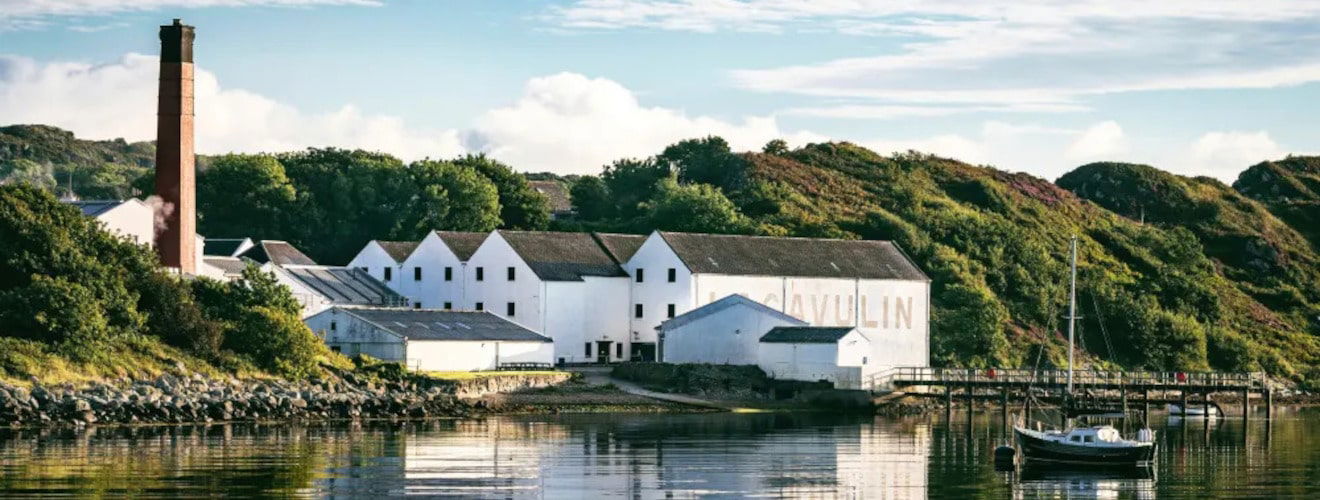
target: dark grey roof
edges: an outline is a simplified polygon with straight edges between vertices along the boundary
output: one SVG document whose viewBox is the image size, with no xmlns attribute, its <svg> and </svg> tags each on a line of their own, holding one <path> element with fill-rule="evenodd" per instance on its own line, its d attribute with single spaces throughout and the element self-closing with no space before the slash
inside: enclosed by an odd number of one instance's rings
<svg viewBox="0 0 1320 500">
<path fill-rule="evenodd" d="M 441 239 L 458 258 L 461 261 L 467 261 L 471 256 L 484 241 L 489 233 L 473 232 L 439 231 L 435 231 L 436 235 Z"/>
<path fill-rule="evenodd" d="M 374 240 L 391 258 L 397 262 L 403 262 L 418 246 L 420 242 L 410 241 L 394 241 Z"/>
<path fill-rule="evenodd" d="M 716 274 L 881 279 L 928 280 L 926 276 L 904 253 L 897 245 L 889 241 L 824 239 L 661 232 L 662 236 L 691 272 Z"/>
<path fill-rule="evenodd" d="M 106 212 L 126 202 L 118 200 L 77 200 L 64 202 L 79 208 L 85 215 L 94 217 Z"/>
<path fill-rule="evenodd" d="M 626 263 L 636 252 L 645 241 L 647 237 L 642 235 L 607 233 L 593 233 L 602 247 L 620 264 Z"/>
<path fill-rule="evenodd" d="M 233 257 L 215 256 L 205 256 L 203 260 L 207 264 L 222 270 L 225 275 L 241 275 L 245 268 L 247 263 L 241 259 Z"/>
<path fill-rule="evenodd" d="M 499 233 L 528 265 L 539 278 L 546 281 L 581 281 L 584 276 L 603 277 L 627 277 L 625 272 L 590 233 L 509 231 L 500 230 Z"/>
<path fill-rule="evenodd" d="M 406 304 L 407 300 L 361 269 L 335 266 L 281 266 L 281 269 L 306 286 L 336 304 L 395 306 Z"/>
<path fill-rule="evenodd" d="M 529 181 L 529 185 L 538 192 L 546 196 L 548 200 L 548 208 L 555 213 L 564 213 L 571 212 L 573 208 L 568 190 L 564 184 L 560 182 L 551 180 L 543 180 L 541 181 Z"/>
<path fill-rule="evenodd" d="M 278 265 L 317 265 L 314 261 L 287 242 L 276 240 L 262 240 L 251 249 L 241 255 L 260 263 L 265 263 L 269 262 Z"/>
<path fill-rule="evenodd" d="M 469 311 L 424 310 L 400 308 L 350 308 L 340 310 L 359 317 L 387 330 L 411 340 L 495 341 L 515 341 L 552 342 L 552 340 L 522 326 L 487 312 Z"/>
<path fill-rule="evenodd" d="M 789 327 L 781 326 L 773 328 L 761 338 L 759 342 L 774 343 L 835 343 L 856 328 L 853 327 L 827 327 L 805 326 L 795 326 Z"/>
<path fill-rule="evenodd" d="M 236 257 L 240 252 L 240 250 L 246 250 L 242 247 L 252 244 L 250 238 L 205 238 L 203 245 L 203 253 L 207 256 Z"/>
<path fill-rule="evenodd" d="M 737 305 L 745 305 L 768 315 L 774 316 L 785 321 L 806 326 L 806 322 L 739 294 L 732 294 L 662 322 L 658 329 L 663 330 L 670 330 L 687 324 Z"/>
</svg>

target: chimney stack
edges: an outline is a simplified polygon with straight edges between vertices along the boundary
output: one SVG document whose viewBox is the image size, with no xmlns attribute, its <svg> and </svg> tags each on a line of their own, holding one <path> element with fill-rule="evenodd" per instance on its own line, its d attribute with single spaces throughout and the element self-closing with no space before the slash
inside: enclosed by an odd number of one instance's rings
<svg viewBox="0 0 1320 500">
<path fill-rule="evenodd" d="M 196 258 L 195 169 L 194 142 L 194 79 L 193 56 L 194 27 L 183 25 L 179 19 L 174 19 L 172 25 L 160 26 L 161 53 L 160 64 L 156 164 L 155 179 L 156 194 L 161 198 L 163 226 L 157 229 L 156 246 L 164 266 L 176 268 L 182 273 L 195 274 L 197 266 Z"/>
</svg>

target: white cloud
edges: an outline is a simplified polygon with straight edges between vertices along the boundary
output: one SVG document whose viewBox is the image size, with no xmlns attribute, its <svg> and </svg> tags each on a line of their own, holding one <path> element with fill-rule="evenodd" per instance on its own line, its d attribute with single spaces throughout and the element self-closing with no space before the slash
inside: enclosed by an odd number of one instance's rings
<svg viewBox="0 0 1320 500">
<path fill-rule="evenodd" d="M 494 156 L 527 170 L 548 170 L 563 173 L 597 173 L 603 165 L 620 158 L 648 156 L 657 153 L 667 145 L 682 139 L 707 135 L 721 135 L 735 150 L 757 150 L 771 139 L 782 138 L 793 144 L 824 140 L 821 136 L 805 132 L 789 133 L 781 129 L 773 116 L 749 116 L 737 121 L 729 121 L 703 116 L 689 116 L 679 110 L 643 106 L 630 90 L 611 80 L 600 78 L 592 79 L 573 72 L 530 79 L 521 98 L 511 105 L 486 112 L 477 119 L 468 141 L 470 147 L 488 152 Z"/>
<path fill-rule="evenodd" d="M 0 30 L 34 28 L 48 25 L 52 17 L 100 16 L 126 12 L 164 9 L 220 7 L 267 6 L 298 7 L 317 5 L 354 5 L 369 6 L 380 5 L 380 0 L 0 0 Z"/>
<path fill-rule="evenodd" d="M 1215 177 L 1227 183 L 1233 182 L 1243 170 L 1250 166 L 1265 160 L 1277 159 L 1285 154 L 1282 148 L 1264 131 L 1218 131 L 1207 133 L 1199 137 L 1186 150 L 1191 162 L 1174 163 L 1170 165 L 1172 171 L 1185 175 L 1205 175 Z"/>
<path fill-rule="evenodd" d="M 214 74 L 198 69 L 195 82 L 197 150 L 202 153 L 284 151 L 313 146 L 329 146 L 383 150 L 409 159 L 427 156 L 449 156 L 463 152 L 457 131 L 412 128 L 396 117 L 366 114 L 350 104 L 328 113 L 309 113 L 246 90 L 222 88 Z M 117 62 L 99 65 L 63 62 L 40 64 L 26 58 L 0 57 L 0 123 L 42 123 L 71 130 L 81 137 L 104 139 L 120 137 L 135 141 L 154 138 L 158 64 L 157 57 L 129 54 Z"/>
<path fill-rule="evenodd" d="M 1103 160 L 1120 160 L 1122 154 L 1128 153 L 1128 144 L 1123 129 L 1115 121 L 1106 121 L 1094 125 L 1084 131 L 1069 145 L 1064 154 L 1065 158 L 1080 162 L 1087 162 Z"/>
</svg>

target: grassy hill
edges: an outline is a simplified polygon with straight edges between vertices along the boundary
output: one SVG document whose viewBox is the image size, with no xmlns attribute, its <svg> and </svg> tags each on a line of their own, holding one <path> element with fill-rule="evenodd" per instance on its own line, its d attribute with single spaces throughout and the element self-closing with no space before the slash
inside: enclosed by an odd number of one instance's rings
<svg viewBox="0 0 1320 500">
<path fill-rule="evenodd" d="M 1249 197 L 1264 204 L 1272 213 L 1308 239 L 1314 248 L 1320 249 L 1320 157 L 1290 157 L 1284 160 L 1263 162 L 1249 168 L 1241 174 L 1233 186 L 1236 190 Z"/>
<path fill-rule="evenodd" d="M 72 132 L 45 125 L 13 125 L 0 128 L 0 182 L 19 180 L 54 189 L 59 195 L 66 195 L 71 181 L 75 194 L 84 199 L 122 199 L 136 195 L 133 184 L 150 173 L 154 162 L 155 148 L 152 142 L 128 143 L 122 139 L 97 141 L 76 138 Z"/>
</svg>

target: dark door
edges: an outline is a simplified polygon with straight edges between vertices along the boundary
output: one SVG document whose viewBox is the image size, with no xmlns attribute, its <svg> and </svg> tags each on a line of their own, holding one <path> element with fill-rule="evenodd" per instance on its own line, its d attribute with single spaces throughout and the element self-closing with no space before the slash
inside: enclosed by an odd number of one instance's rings
<svg viewBox="0 0 1320 500">
<path fill-rule="evenodd" d="M 652 343 L 638 343 L 636 342 L 631 344 L 630 360 L 635 361 L 650 362 L 656 360 L 656 344 Z"/>
<path fill-rule="evenodd" d="M 610 363 L 610 350 L 612 342 L 610 341 L 597 341 L 597 363 Z"/>
</svg>

